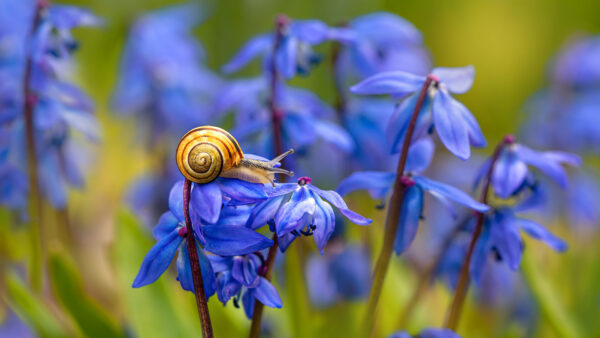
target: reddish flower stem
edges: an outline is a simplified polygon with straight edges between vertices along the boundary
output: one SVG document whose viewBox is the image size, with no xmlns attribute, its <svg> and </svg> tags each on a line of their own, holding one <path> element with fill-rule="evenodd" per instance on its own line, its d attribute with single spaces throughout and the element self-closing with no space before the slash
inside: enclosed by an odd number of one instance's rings
<svg viewBox="0 0 600 338">
<path fill-rule="evenodd" d="M 461 268 L 459 279 L 453 300 L 446 320 L 445 327 L 456 331 L 461 314 L 469 283 L 469 269 L 475 245 L 483 229 L 483 225 L 485 217 L 485 213 L 477 212 L 477 221 L 464 263 Z M 493 154 L 486 174 L 483 188 L 481 193 L 480 202 L 484 204 L 488 204 L 488 197 L 491 184 L 491 178 L 495 164 L 497 161 L 503 148 L 507 145 L 514 143 L 514 137 L 511 135 L 506 135 L 503 139 L 497 146 Z"/>
<path fill-rule="evenodd" d="M 276 56 L 283 37 L 284 31 L 289 23 L 289 18 L 284 15 L 279 15 L 276 19 L 276 26 L 275 39 L 269 67 L 270 75 L 270 94 L 268 104 L 272 118 L 273 138 L 275 155 L 283 154 L 283 143 L 281 133 L 281 121 L 283 114 L 277 104 L 277 86 L 279 79 L 279 75 L 277 69 Z M 255 300 L 249 337 L 254 338 L 259 338 L 264 306 L 259 300 Z M 273 244 L 269 249 L 265 265 L 263 277 L 270 281 L 272 271 L 278 248 L 278 240 L 277 235 L 275 232 L 272 237 Z M 280 181 L 285 183 L 286 176 L 281 174 Z M 282 167 L 284 161 L 282 159 Z"/>
<path fill-rule="evenodd" d="M 398 227 L 398 223 L 401 212 L 407 180 L 403 179 L 409 149 L 416 125 L 417 119 L 428 94 L 428 90 L 431 84 L 437 82 L 437 78 L 432 75 L 428 75 L 421 89 L 417 102 L 413 111 L 407 131 L 404 140 L 400 158 L 398 163 L 396 177 L 391 198 L 388 206 L 385 224 L 385 230 L 382 248 L 375 267 L 373 281 L 367 307 L 365 321 L 363 328 L 365 331 L 363 336 L 370 336 L 374 334 L 375 320 L 378 303 L 380 298 L 386 274 L 388 270 L 394 243 Z"/>
<path fill-rule="evenodd" d="M 204 338 L 213 338 L 213 332 L 210 318 L 202 275 L 193 228 L 190 217 L 189 208 L 191 189 L 192 182 L 185 178 L 183 189 L 183 204 L 186 227 L 187 231 L 185 235 L 192 273 L 195 297 L 202 329 L 202 334 Z"/>
<path fill-rule="evenodd" d="M 25 126 L 25 132 L 28 170 L 29 192 L 29 208 L 32 225 L 31 231 L 32 237 L 32 245 L 33 251 L 32 256 L 30 277 L 33 289 L 41 292 L 43 285 L 43 266 L 45 259 L 45 243 L 42 238 L 45 238 L 42 219 L 42 201 L 38 181 L 38 175 L 36 155 L 37 155 L 35 137 L 34 112 L 37 99 L 36 95 L 32 90 L 30 82 L 33 64 L 31 46 L 27 46 L 23 83 L 24 114 Z M 40 22 L 42 12 L 49 4 L 45 1 L 38 1 L 36 7 L 32 24 L 30 29 L 28 41 L 32 41 Z"/>
</svg>

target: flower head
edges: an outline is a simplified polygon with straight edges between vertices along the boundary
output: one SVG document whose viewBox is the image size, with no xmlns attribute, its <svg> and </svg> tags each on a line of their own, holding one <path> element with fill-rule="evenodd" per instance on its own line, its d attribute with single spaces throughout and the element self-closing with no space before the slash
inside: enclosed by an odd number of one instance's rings
<svg viewBox="0 0 600 338">
<path fill-rule="evenodd" d="M 257 229 L 269 223 L 274 231 L 280 238 L 280 246 L 283 252 L 296 237 L 303 235 L 313 237 L 322 255 L 325 246 L 335 228 L 335 214 L 332 205 L 347 218 L 355 224 L 364 225 L 369 225 L 372 221 L 360 215 L 349 209 L 344 201 L 337 192 L 322 190 L 312 185 L 312 180 L 307 177 L 300 177 L 297 183 L 288 183 L 278 184 L 269 194 L 269 199 L 258 204 L 253 210 L 247 222 L 247 226 L 252 229 Z"/>
<path fill-rule="evenodd" d="M 442 142 L 450 152 L 462 159 L 467 159 L 470 155 L 470 145 L 481 147 L 486 145 L 486 141 L 475 118 L 467 108 L 452 97 L 449 93 L 462 94 L 469 90 L 473 82 L 475 72 L 472 66 L 460 68 L 436 68 L 426 77 L 400 71 L 383 72 L 370 77 L 352 87 L 351 92 L 358 94 L 371 95 L 389 94 L 398 99 L 405 98 L 396 110 L 388 122 L 386 134 L 393 153 L 399 152 L 414 109 L 417 104 L 421 89 L 428 80 L 431 84 L 427 89 L 428 93 L 418 118 L 413 140 L 422 136 L 434 127 Z"/>
<path fill-rule="evenodd" d="M 264 266 L 264 260 L 261 253 L 259 252 L 240 256 L 226 257 L 212 255 L 208 255 L 214 271 L 216 275 L 217 291 L 217 295 L 220 301 L 225 305 L 232 297 L 237 308 L 241 298 L 245 313 L 248 318 L 252 318 L 253 314 L 254 306 L 256 300 L 269 307 L 278 308 L 282 308 L 282 301 L 276 289 L 261 273 Z"/>
</svg>

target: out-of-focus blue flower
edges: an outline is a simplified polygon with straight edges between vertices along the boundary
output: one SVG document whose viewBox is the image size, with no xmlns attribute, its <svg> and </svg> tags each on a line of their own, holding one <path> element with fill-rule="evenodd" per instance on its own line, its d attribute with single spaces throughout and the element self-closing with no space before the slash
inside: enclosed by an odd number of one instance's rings
<svg viewBox="0 0 600 338">
<path fill-rule="evenodd" d="M 35 336 L 31 329 L 12 311 L 9 310 L 5 315 L 2 322 L 0 324 L 0 336 L 4 337 L 34 338 Z"/>
<path fill-rule="evenodd" d="M 256 300 L 269 307 L 278 308 L 282 308 L 282 301 L 276 288 L 265 278 L 260 274 L 264 266 L 264 262 L 261 254 L 252 253 L 246 255 L 227 257 L 208 255 L 214 271 L 216 275 L 217 291 L 217 295 L 220 301 L 225 304 L 233 297 L 234 304 L 237 308 L 241 299 L 247 317 L 252 319 L 254 306 Z"/>
<path fill-rule="evenodd" d="M 451 201 L 480 212 L 488 211 L 489 207 L 472 199 L 469 195 L 454 187 L 433 180 L 419 174 L 429 165 L 434 151 L 433 141 L 427 137 L 416 141 L 410 149 L 406 169 L 408 176 L 403 178 L 407 187 L 404 196 L 401 214 L 399 220 L 399 228 L 394 246 L 395 251 L 399 256 L 412 242 L 416 235 L 423 208 L 424 191 L 428 192 L 447 206 L 452 214 L 456 214 Z M 340 194 L 344 195 L 356 190 L 368 190 L 372 197 L 378 199 L 385 199 L 389 192 L 396 178 L 396 173 L 376 172 L 356 172 L 341 182 L 337 189 Z"/>
<path fill-rule="evenodd" d="M 345 152 L 351 152 L 354 148 L 354 142 L 344 129 L 329 121 L 333 115 L 332 109 L 313 93 L 303 89 L 288 86 L 278 83 L 276 91 L 277 95 L 276 99 L 282 132 L 283 148 L 292 148 L 301 153 L 309 146 L 315 143 L 317 139 L 322 139 Z M 273 152 L 272 127 L 272 114 L 267 103 L 267 98 L 269 94 L 269 85 L 267 80 L 261 77 L 251 79 L 235 81 L 226 86 L 216 101 L 216 111 L 221 112 L 235 111 L 234 126 L 231 132 L 238 140 L 244 140 L 246 144 L 254 144 L 256 148 L 251 148 L 252 152 L 267 154 Z"/>
<path fill-rule="evenodd" d="M 423 38 L 421 32 L 410 22 L 392 13 L 384 12 L 377 12 L 358 17 L 350 21 L 347 27 L 354 33 L 354 39 L 341 50 L 337 65 L 341 69 L 337 72 L 342 76 L 347 77 L 349 73 L 355 72 L 360 79 L 383 71 L 405 71 L 417 74 L 426 75 L 430 68 L 430 57 L 426 49 L 423 45 Z"/>
<path fill-rule="evenodd" d="M 32 1 L 9 1 L 0 3 L 0 12 L 10 17 L 0 20 L 0 38 L 3 46 L 0 50 L 0 103 L 0 121 L 5 124 L 0 131 L 9 141 L 9 148 L 4 165 L 10 168 L 9 163 L 23 173 L 27 171 L 26 145 L 24 107 L 26 101 L 34 106 L 33 121 L 39 184 L 42 192 L 54 207 L 61 208 L 66 205 L 67 186 L 82 187 L 83 179 L 80 160 L 85 149 L 79 141 L 74 141 L 71 132 L 78 132 L 91 141 L 98 141 L 100 132 L 97 120 L 92 114 L 93 106 L 90 99 L 77 87 L 67 82 L 72 59 L 71 54 L 78 46 L 71 34 L 71 29 L 81 26 L 97 26 L 102 22 L 85 9 L 70 6 L 54 5 L 50 6 Z M 25 80 L 25 69 L 28 59 L 31 67 L 30 77 Z M 13 196 L 13 204 L 20 204 L 25 197 Z M 27 81 L 30 92 L 27 97 L 23 91 L 24 81 Z M 39 12 L 39 20 L 34 28 L 34 12 Z M 5 169 L 4 173 L 14 175 L 18 171 Z M 15 185 L 19 186 L 22 179 L 16 179 Z M 13 192 L 24 189 L 14 189 Z"/>
<path fill-rule="evenodd" d="M 288 183 L 278 184 L 269 194 L 269 199 L 256 205 L 247 221 L 247 226 L 252 229 L 257 229 L 269 223 L 271 229 L 280 239 L 280 247 L 283 252 L 295 238 L 302 235 L 314 237 L 317 247 L 322 255 L 325 246 L 335 228 L 335 215 L 331 205 L 335 206 L 344 216 L 354 223 L 360 225 L 369 225 L 372 221 L 350 210 L 344 201 L 337 192 L 321 190 L 311 184 L 311 178 L 301 177 L 297 183 Z"/>
<path fill-rule="evenodd" d="M 600 205 L 600 183 L 597 178 L 589 173 L 582 172 L 574 174 L 572 186 L 569 191 L 568 208 L 567 212 L 571 226 L 582 228 L 598 228 L 600 225 L 600 208 L 597 207 Z"/>
<path fill-rule="evenodd" d="M 205 58 L 203 49 L 190 31 L 202 21 L 201 8 L 191 3 L 160 10 L 144 15 L 133 24 L 123 53 L 117 86 L 113 94 L 113 105 L 116 110 L 124 114 L 134 114 L 139 116 L 149 128 L 151 133 L 173 133 L 174 137 L 178 137 L 192 126 L 204 123 L 210 119 L 209 109 L 213 98 L 220 86 L 221 80 L 201 63 Z"/>
<path fill-rule="evenodd" d="M 229 256 L 248 254 L 271 246 L 273 241 L 244 226 L 249 210 L 240 205 L 247 204 L 257 190 L 249 187 L 242 181 L 234 179 L 221 179 L 219 183 L 204 185 L 193 184 L 190 203 L 190 216 L 194 229 L 194 238 L 205 250 L 218 255 Z M 183 182 L 179 181 L 173 186 L 169 198 L 169 206 L 170 210 L 162 215 L 153 233 L 158 242 L 147 254 L 133 283 L 133 287 L 140 287 L 152 283 L 160 277 L 168 267 L 176 252 L 179 252 L 177 261 L 178 279 L 185 290 L 193 291 L 193 283 L 188 254 L 184 239 L 188 235 L 183 210 Z M 202 270 L 207 297 L 213 294 L 217 287 L 211 264 L 203 251 L 199 250 L 198 254 Z M 215 208 L 213 203 L 219 203 L 219 209 L 215 219 Z M 254 184 L 258 189 L 262 189 L 263 185 L 259 184 Z M 225 198 L 227 205 L 221 209 Z M 215 220 L 209 224 L 205 219 Z"/>
<path fill-rule="evenodd" d="M 567 188 L 568 184 L 568 174 L 561 164 L 567 164 L 578 167 L 581 163 L 581 159 L 576 155 L 564 152 L 552 151 L 540 152 L 518 143 L 513 143 L 503 148 L 495 165 L 492 172 L 491 182 L 495 192 L 499 197 L 504 199 L 514 195 L 520 193 L 522 188 L 531 186 L 530 181 L 526 178 L 531 177 L 528 165 L 536 168 L 552 179 L 563 188 Z M 489 167 L 489 161 L 482 168 L 482 172 L 486 172 Z"/>
<path fill-rule="evenodd" d="M 444 328 L 426 328 L 421 331 L 416 337 L 423 338 L 460 338 L 460 336 L 452 330 Z M 405 331 L 399 331 L 388 336 L 388 338 L 412 338 L 413 336 Z"/>
<path fill-rule="evenodd" d="M 293 78 L 296 74 L 304 75 L 309 73 L 314 66 L 320 62 L 321 57 L 315 53 L 312 47 L 327 41 L 336 41 L 346 43 L 352 40 L 354 36 L 350 30 L 343 28 L 333 28 L 318 20 L 291 20 L 284 16 L 278 16 L 277 21 L 281 35 L 277 50 L 274 50 L 277 33 L 272 32 L 254 37 L 226 64 L 221 69 L 226 73 L 231 73 L 240 69 L 257 57 L 262 56 L 265 73 L 270 72 L 271 59 L 275 56 L 276 71 L 287 79 Z"/>
<path fill-rule="evenodd" d="M 469 90 L 473 82 L 475 71 L 471 65 L 463 68 L 435 68 L 429 76 L 433 81 L 428 90 L 428 94 L 418 118 L 413 140 L 418 138 L 430 131 L 433 125 L 442 142 L 450 152 L 462 159 L 467 159 L 470 155 L 470 145 L 481 147 L 486 146 L 486 141 L 475 118 L 467 108 L 452 97 L 449 93 L 462 94 Z M 400 71 L 391 71 L 377 74 L 350 88 L 353 93 L 365 95 L 374 95 L 389 94 L 398 99 L 405 98 L 389 120 L 386 135 L 394 153 L 399 152 L 414 109 L 417 103 L 420 91 L 426 81 L 426 77 Z"/>
<path fill-rule="evenodd" d="M 342 300 L 358 300 L 367 297 L 370 289 L 370 277 L 371 269 L 369 256 L 364 249 L 358 246 L 348 246 L 343 248 L 339 252 L 333 251 L 328 251 L 327 255 L 323 256 L 314 255 L 309 258 L 306 264 L 305 272 L 310 299 L 313 304 L 320 307 L 327 307 Z"/>
<path fill-rule="evenodd" d="M 551 72 L 552 79 L 557 85 L 574 88 L 589 86 L 596 86 L 600 84 L 600 36 L 593 36 L 585 39 L 579 39 L 571 43 L 555 56 Z"/>
</svg>

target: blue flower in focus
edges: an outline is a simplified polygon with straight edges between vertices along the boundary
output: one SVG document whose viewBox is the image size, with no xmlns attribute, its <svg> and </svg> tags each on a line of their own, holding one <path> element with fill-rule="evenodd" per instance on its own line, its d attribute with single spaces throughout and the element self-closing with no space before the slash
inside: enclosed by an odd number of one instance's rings
<svg viewBox="0 0 600 338">
<path fill-rule="evenodd" d="M 259 252 L 245 255 L 239 255 L 231 257 L 226 257 L 211 255 L 208 256 L 216 275 L 217 291 L 217 295 L 220 301 L 225 305 L 232 297 L 235 306 L 239 308 L 239 300 L 241 299 L 246 316 L 251 319 L 253 315 L 254 304 L 256 300 L 267 306 L 274 308 L 282 308 L 282 301 L 276 289 L 261 273 L 264 266 L 264 261 L 262 256 Z"/>
<path fill-rule="evenodd" d="M 394 248 L 398 255 L 405 251 L 415 238 L 423 208 L 424 192 L 428 192 L 446 206 L 452 214 L 456 214 L 451 201 L 480 212 L 486 212 L 489 207 L 472 199 L 469 195 L 456 188 L 428 178 L 419 174 L 423 170 L 427 168 L 433 155 L 434 147 L 433 141 L 428 136 L 415 141 L 410 149 L 406 169 L 407 176 L 402 178 L 407 187 L 404 196 L 401 214 L 399 220 L 399 227 L 396 236 Z M 368 190 L 373 198 L 384 200 L 389 193 L 396 178 L 396 173 L 380 172 L 356 172 L 341 182 L 337 190 L 342 196 L 356 190 Z"/>
<path fill-rule="evenodd" d="M 279 184 L 269 192 L 269 198 L 255 206 L 247 222 L 247 226 L 252 229 L 257 229 L 268 224 L 273 232 L 277 234 L 281 251 L 284 251 L 295 238 L 301 236 L 313 236 L 318 249 L 323 255 L 323 250 L 335 228 L 335 214 L 331 205 L 335 206 L 339 212 L 355 224 L 362 225 L 369 225 L 373 221 L 366 218 L 349 209 L 344 201 L 337 192 L 321 190 L 311 184 L 312 180 L 307 177 L 301 177 L 297 183 L 285 183 Z"/>
<path fill-rule="evenodd" d="M 271 240 L 244 226 L 250 210 L 242 205 L 249 201 L 249 194 L 245 182 L 234 179 L 222 179 L 221 186 L 224 191 L 217 193 L 213 189 L 219 189 L 218 182 L 206 189 L 203 185 L 194 184 L 191 192 L 190 211 L 190 216 L 194 231 L 193 235 L 197 243 L 207 251 L 218 255 L 227 256 L 243 255 L 269 247 L 273 244 Z M 177 266 L 178 272 L 178 279 L 185 290 L 193 291 L 193 284 L 187 248 L 184 242 L 185 236 L 188 236 L 183 209 L 183 182 L 179 181 L 173 186 L 169 198 L 169 206 L 170 210 L 162 215 L 153 233 L 158 242 L 148 253 L 144 259 L 132 287 L 141 287 L 152 283 L 158 279 L 168 267 L 174 256 L 178 252 Z M 207 297 L 213 294 L 216 289 L 215 277 L 209 260 L 202 250 L 198 251 Z M 215 219 L 213 205 L 211 201 L 215 201 L 215 196 L 226 199 L 230 203 L 221 209 L 223 204 L 219 204 L 219 211 Z M 209 224 L 206 219 L 216 221 Z M 254 185 L 263 188 L 261 184 Z"/>
<path fill-rule="evenodd" d="M 113 103 L 114 109 L 124 114 L 137 115 L 148 124 L 151 135 L 171 132 L 178 137 L 192 126 L 204 123 L 208 120 L 210 103 L 220 86 L 221 80 L 201 63 L 205 58 L 203 49 L 192 34 L 192 29 L 198 25 L 202 19 L 200 7 L 191 3 L 159 10 L 142 16 L 132 26 L 122 57 L 118 82 L 113 94 Z"/>
<path fill-rule="evenodd" d="M 460 336 L 452 330 L 444 328 L 426 328 L 421 331 L 416 337 L 423 338 L 460 338 Z M 414 336 L 404 331 L 400 331 L 392 334 L 387 338 L 411 338 Z"/>
<path fill-rule="evenodd" d="M 350 30 L 343 28 L 333 28 L 318 20 L 292 20 L 282 15 L 277 18 L 277 24 L 281 31 L 281 35 L 277 50 L 274 50 L 277 33 L 271 32 L 254 37 L 226 64 L 222 68 L 223 72 L 228 73 L 236 72 L 258 56 L 262 56 L 265 73 L 269 72 L 272 58 L 275 58 L 276 71 L 288 80 L 298 74 L 305 75 L 309 73 L 313 67 L 321 61 L 321 57 L 315 53 L 312 47 L 327 41 L 335 41 L 346 43 L 353 39 L 353 35 Z"/>
<path fill-rule="evenodd" d="M 486 141 L 475 118 L 467 108 L 452 97 L 449 93 L 462 94 L 469 90 L 473 82 L 475 72 L 472 66 L 460 68 L 435 68 L 429 76 L 432 81 L 422 109 L 419 114 L 413 140 L 418 138 L 427 133 L 434 127 L 442 142 L 451 153 L 464 160 L 468 159 L 470 155 L 470 145 L 481 147 L 486 146 Z M 401 149 L 404 137 L 409 124 L 410 118 L 417 103 L 420 91 L 426 81 L 426 77 L 400 71 L 393 71 L 380 73 L 368 78 L 349 89 L 355 94 L 370 95 L 389 94 L 398 99 L 404 98 L 388 122 L 386 134 L 393 153 L 398 153 Z"/>
<path fill-rule="evenodd" d="M 345 152 L 351 152 L 354 148 L 353 140 L 344 129 L 329 121 L 334 114 L 331 108 L 312 92 L 303 89 L 292 87 L 277 82 L 276 99 L 282 132 L 283 148 L 293 148 L 297 152 L 302 153 L 319 138 Z M 266 154 L 270 153 L 274 150 L 272 135 L 272 114 L 267 103 L 267 98 L 269 91 L 269 85 L 265 78 L 260 77 L 251 79 L 235 81 L 226 86 L 216 101 L 216 111 L 222 113 L 235 110 L 234 125 L 231 132 L 238 140 L 244 140 L 244 144 L 254 144 L 256 148 L 251 148 L 251 152 Z"/>
<path fill-rule="evenodd" d="M 371 281 L 370 277 L 371 271 L 371 266 L 369 256 L 365 250 L 358 246 L 350 245 L 342 248 L 334 247 L 331 251 L 328 247 L 328 253 L 324 256 L 320 256 L 314 255 L 309 258 L 306 264 L 305 273 L 310 300 L 315 306 L 322 307 L 328 307 L 342 300 L 358 300 L 366 298 L 369 293 Z"/>
</svg>

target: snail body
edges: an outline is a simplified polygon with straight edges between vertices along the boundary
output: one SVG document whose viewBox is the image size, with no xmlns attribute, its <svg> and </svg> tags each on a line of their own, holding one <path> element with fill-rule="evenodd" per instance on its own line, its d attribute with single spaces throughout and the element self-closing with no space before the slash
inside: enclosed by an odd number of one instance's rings
<svg viewBox="0 0 600 338">
<path fill-rule="evenodd" d="M 177 148 L 176 161 L 179 169 L 184 177 L 195 183 L 208 183 L 213 181 L 218 177 L 234 178 L 255 183 L 269 183 L 274 184 L 274 175 L 278 173 L 293 176 L 293 172 L 280 168 L 275 167 L 283 158 L 294 152 L 291 149 L 269 161 L 245 158 L 240 146 L 233 136 L 223 129 L 212 126 L 201 126 L 191 130 L 183 136 Z"/>
</svg>

